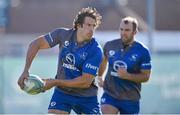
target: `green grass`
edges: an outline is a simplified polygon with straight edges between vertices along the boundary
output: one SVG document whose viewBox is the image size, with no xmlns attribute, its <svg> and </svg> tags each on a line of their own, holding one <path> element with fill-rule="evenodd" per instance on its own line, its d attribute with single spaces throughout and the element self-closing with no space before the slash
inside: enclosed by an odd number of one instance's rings
<svg viewBox="0 0 180 115">
<path fill-rule="evenodd" d="M 152 55 L 152 72 L 150 80 L 148 83 L 144 83 L 142 88 L 141 111 L 141 113 L 180 113 L 180 93 L 178 93 L 180 90 L 180 83 L 179 85 L 180 77 L 180 55 L 174 55 L 165 54 L 161 55 Z M 1 103 L 0 108 L 2 105 L 4 109 L 0 111 L 0 113 L 11 113 L 47 113 L 47 109 L 50 98 L 53 90 L 44 93 L 39 95 L 31 96 L 24 93 L 17 85 L 17 80 L 21 74 L 24 66 L 25 61 L 25 57 L 5 57 L 0 59 L 0 82 L 1 80 L 0 88 L 1 92 L 0 101 Z M 34 61 L 30 69 L 30 73 L 35 74 L 43 78 L 54 78 L 57 68 L 57 56 L 38 56 Z"/>
</svg>

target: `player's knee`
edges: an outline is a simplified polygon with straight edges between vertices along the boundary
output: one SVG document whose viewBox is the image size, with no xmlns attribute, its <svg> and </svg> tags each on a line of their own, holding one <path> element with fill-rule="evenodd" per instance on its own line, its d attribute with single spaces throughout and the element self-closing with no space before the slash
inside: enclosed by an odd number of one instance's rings
<svg viewBox="0 0 180 115">
<path fill-rule="evenodd" d="M 113 107 L 114 106 L 103 104 L 105 105 L 101 105 L 101 110 L 103 114 L 117 114 L 119 112 L 117 108 Z"/>
</svg>

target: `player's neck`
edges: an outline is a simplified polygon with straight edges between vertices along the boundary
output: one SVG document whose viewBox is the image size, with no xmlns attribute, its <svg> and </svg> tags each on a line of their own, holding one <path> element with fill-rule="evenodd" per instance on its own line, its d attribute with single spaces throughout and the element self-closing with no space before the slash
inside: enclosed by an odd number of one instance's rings
<svg viewBox="0 0 180 115">
<path fill-rule="evenodd" d="M 122 43 L 123 45 L 124 50 L 125 49 L 129 47 L 130 45 L 131 47 L 134 42 L 134 39 L 132 40 L 131 41 L 126 43 Z"/>
<path fill-rule="evenodd" d="M 131 42 L 122 42 L 124 46 L 125 45 L 130 45 L 134 43 L 134 40 L 129 41 Z"/>
<path fill-rule="evenodd" d="M 82 44 L 82 43 L 90 41 L 92 39 L 85 39 L 84 37 L 77 33 L 76 40 L 78 44 Z"/>
<path fill-rule="evenodd" d="M 77 43 L 81 43 L 85 40 L 80 36 L 77 36 L 77 40 L 76 38 Z"/>
</svg>

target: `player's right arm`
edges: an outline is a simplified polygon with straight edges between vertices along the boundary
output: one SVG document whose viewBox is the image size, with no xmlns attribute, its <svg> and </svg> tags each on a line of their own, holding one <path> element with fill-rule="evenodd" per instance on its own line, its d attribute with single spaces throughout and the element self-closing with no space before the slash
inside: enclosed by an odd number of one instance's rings
<svg viewBox="0 0 180 115">
<path fill-rule="evenodd" d="M 107 63 L 108 61 L 106 56 L 104 56 L 101 64 L 98 72 L 98 85 L 101 87 L 103 87 L 104 82 L 103 84 L 103 78 L 102 78 L 107 66 Z"/>
<path fill-rule="evenodd" d="M 107 67 L 108 61 L 107 52 L 107 48 L 109 45 L 108 46 L 109 42 L 108 42 L 106 43 L 105 44 L 103 50 L 104 56 L 103 54 L 103 59 L 100 65 L 100 67 L 98 73 L 98 85 L 101 87 L 103 87 L 104 83 L 103 78 L 105 76 L 103 76 L 105 73 Z"/>
<path fill-rule="evenodd" d="M 27 54 L 26 56 L 26 60 L 24 70 L 19 79 L 18 80 L 18 84 L 22 90 L 24 87 L 24 79 L 28 79 L 27 78 L 29 75 L 29 69 L 33 60 L 35 57 L 37 53 L 40 49 L 45 49 L 50 48 L 50 47 L 47 41 L 44 37 L 45 36 L 39 36 L 39 37 L 31 42 L 28 48 Z"/>
</svg>

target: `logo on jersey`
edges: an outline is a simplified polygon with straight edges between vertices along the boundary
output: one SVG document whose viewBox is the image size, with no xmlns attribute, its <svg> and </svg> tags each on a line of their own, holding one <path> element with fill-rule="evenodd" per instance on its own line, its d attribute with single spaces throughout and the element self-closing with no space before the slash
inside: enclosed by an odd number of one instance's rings
<svg viewBox="0 0 180 115">
<path fill-rule="evenodd" d="M 64 44 L 65 48 L 66 47 L 69 45 L 69 41 L 65 41 Z"/>
<path fill-rule="evenodd" d="M 138 56 L 137 54 L 132 54 L 130 58 L 129 57 L 130 61 L 136 61 Z"/>
<path fill-rule="evenodd" d="M 118 73 L 117 72 L 119 68 L 123 68 L 127 69 L 127 65 L 124 61 L 118 60 L 114 62 L 113 67 L 113 71 L 111 71 L 111 75 L 113 76 L 117 76 L 118 78 Z"/>
<path fill-rule="evenodd" d="M 87 52 L 82 52 L 84 53 L 80 54 L 80 58 L 83 58 L 81 59 L 85 60 L 88 54 Z"/>
<path fill-rule="evenodd" d="M 115 53 L 115 51 L 114 50 L 110 50 L 109 52 L 109 56 L 113 56 Z"/>
<path fill-rule="evenodd" d="M 74 54 L 70 53 L 68 53 L 65 57 L 65 61 L 63 63 L 63 67 L 73 70 L 79 71 L 78 68 L 75 67 L 75 58 Z"/>
<path fill-rule="evenodd" d="M 89 63 L 88 63 L 84 66 L 87 68 L 92 69 L 96 71 L 98 71 L 99 68 L 96 66 L 92 65 Z"/>
<path fill-rule="evenodd" d="M 150 67 L 151 65 L 151 63 L 142 63 L 142 66 L 145 67 Z"/>
<path fill-rule="evenodd" d="M 68 53 L 65 58 L 66 58 L 66 60 L 69 64 L 73 64 L 74 66 L 75 62 L 75 58 L 73 54 L 72 53 Z"/>
<path fill-rule="evenodd" d="M 113 69 L 117 72 L 119 68 L 123 68 L 127 69 L 127 64 L 125 62 L 118 60 L 119 61 L 115 61 L 113 65 Z"/>
</svg>

